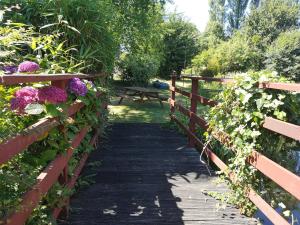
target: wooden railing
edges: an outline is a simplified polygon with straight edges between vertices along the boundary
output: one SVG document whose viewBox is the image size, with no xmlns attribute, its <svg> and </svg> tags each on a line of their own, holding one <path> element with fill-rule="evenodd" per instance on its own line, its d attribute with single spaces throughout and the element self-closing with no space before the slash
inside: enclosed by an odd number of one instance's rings
<svg viewBox="0 0 300 225">
<path fill-rule="evenodd" d="M 218 103 L 213 100 L 209 99 L 202 96 L 198 95 L 198 84 L 199 80 L 210 82 L 214 81 L 222 83 L 229 83 L 234 81 L 230 79 L 185 76 L 181 78 L 192 80 L 192 87 L 191 93 L 187 92 L 176 87 L 176 76 L 172 76 L 171 97 L 169 100 L 171 109 L 171 119 L 174 121 L 185 131 L 189 138 L 189 145 L 202 148 L 204 145 L 200 139 L 196 135 L 196 125 L 206 130 L 208 128 L 208 124 L 204 119 L 197 115 L 197 104 L 199 103 L 204 105 L 213 106 Z M 247 162 L 253 166 L 300 201 L 300 177 L 253 149 L 252 155 L 248 158 Z M 282 121 L 269 117 L 267 117 L 264 122 L 263 127 L 277 133 L 294 139 L 300 142 L 300 126 Z M 289 225 L 288 221 L 279 214 L 261 197 L 251 188 L 248 193 L 248 197 L 274 224 L 283 225 Z M 257 88 L 268 89 L 274 89 L 297 92 L 300 92 L 300 84 L 288 83 L 260 83 Z M 213 150 L 208 147 L 204 150 L 212 162 L 223 171 L 227 169 L 227 165 L 215 154 Z M 178 93 L 189 98 L 191 105 L 189 110 L 175 100 L 176 93 Z M 189 124 L 187 128 L 174 114 L 175 110 L 177 110 L 181 113 L 189 118 Z M 214 137 L 221 143 L 225 144 L 225 139 L 221 138 L 228 135 L 223 133 Z M 230 179 L 234 181 L 235 175 L 232 171 L 230 174 Z"/>
<path fill-rule="evenodd" d="M 74 151 L 79 145 L 89 131 L 90 127 L 86 126 L 81 129 L 74 138 L 71 143 L 71 147 L 65 150 L 64 153 L 57 155 L 55 159 L 42 171 L 36 179 L 36 183 L 23 195 L 19 207 L 11 214 L 4 219 L 4 221 L 0 220 L 0 224 L 20 225 L 25 223 L 32 213 L 32 212 L 39 204 L 42 198 L 56 182 L 58 182 L 68 188 L 73 188 L 80 173 L 88 157 L 88 153 L 83 153 L 77 166 L 76 166 L 72 177 L 69 177 L 68 172 L 68 163 L 72 157 Z M 20 133 L 8 139 L 0 144 L 0 166 L 8 161 L 18 154 L 24 151 L 27 147 L 46 135 L 46 133 L 52 129 L 60 125 L 58 118 L 46 118 L 40 120 Z M 60 74 L 50 75 L 46 74 L 6 75 L 0 76 L 0 85 L 14 85 L 28 83 L 42 82 L 49 81 L 54 86 L 66 89 L 68 80 L 72 78 L 82 78 L 91 80 L 97 78 L 103 78 L 107 75 L 103 73 L 103 74 L 90 75 L 80 74 Z M 84 103 L 77 100 L 67 109 L 66 113 L 69 117 L 73 116 L 84 107 Z M 61 211 L 67 207 L 68 199 L 63 199 L 64 207 L 53 209 L 53 215 L 55 219 L 60 215 Z M 99 129 L 94 129 L 94 134 L 90 141 L 90 145 L 95 145 L 98 139 L 99 133 Z M 94 113 L 99 116 L 101 110 L 107 108 L 107 103 L 103 102 L 102 109 L 96 109 Z M 103 93 L 96 93 L 99 96 Z"/>
</svg>

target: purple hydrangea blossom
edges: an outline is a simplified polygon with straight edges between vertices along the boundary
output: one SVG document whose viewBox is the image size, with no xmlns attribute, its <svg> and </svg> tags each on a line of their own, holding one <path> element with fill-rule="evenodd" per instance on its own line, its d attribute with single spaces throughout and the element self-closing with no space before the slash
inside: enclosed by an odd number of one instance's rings
<svg viewBox="0 0 300 225">
<path fill-rule="evenodd" d="M 3 70 L 5 74 L 12 74 L 17 72 L 18 71 L 18 67 L 14 65 L 9 65 L 5 66 L 1 69 Z"/>
<path fill-rule="evenodd" d="M 15 95 L 15 99 L 14 97 L 11 101 L 11 108 L 12 110 L 16 110 L 20 113 L 23 113 L 26 106 L 30 104 L 38 101 L 38 90 L 32 87 L 24 87 L 16 92 Z"/>
<path fill-rule="evenodd" d="M 39 70 L 39 65 L 37 63 L 29 61 L 25 61 L 21 63 L 18 68 L 18 72 L 37 72 L 35 71 Z"/>
<path fill-rule="evenodd" d="M 67 101 L 67 94 L 65 90 L 54 86 L 49 86 L 39 89 L 38 94 L 39 102 L 44 103 L 50 103 L 55 104 L 65 102 Z"/>
<path fill-rule="evenodd" d="M 88 90 L 86 84 L 83 82 L 78 78 L 72 78 L 69 82 L 69 88 L 70 92 L 78 96 L 85 96 L 87 94 Z"/>
</svg>

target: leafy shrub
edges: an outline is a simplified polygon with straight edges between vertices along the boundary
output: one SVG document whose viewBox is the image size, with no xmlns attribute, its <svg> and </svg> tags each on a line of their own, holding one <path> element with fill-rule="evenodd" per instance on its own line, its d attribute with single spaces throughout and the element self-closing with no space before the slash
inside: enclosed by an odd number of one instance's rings
<svg viewBox="0 0 300 225">
<path fill-rule="evenodd" d="M 274 41 L 267 51 L 267 59 L 265 62 L 266 66 L 268 69 L 276 71 L 284 76 L 297 81 L 300 81 L 300 31 L 294 30 L 295 31 L 290 31 L 280 34 L 278 38 Z"/>
<path fill-rule="evenodd" d="M 194 68 L 196 68 L 196 71 L 204 76 L 213 76 L 219 73 L 224 73 L 240 71 L 246 71 L 250 69 L 258 69 L 262 57 L 260 51 L 250 44 L 247 40 L 246 36 L 238 32 L 232 38 L 227 41 L 222 42 L 214 48 L 210 48 L 207 50 L 202 52 L 193 59 L 192 63 Z"/>
<path fill-rule="evenodd" d="M 14 19 L 14 21 L 30 24 L 38 28 L 40 32 L 45 34 L 64 35 L 61 38 L 67 48 L 74 48 L 78 50 L 71 52 L 73 57 L 80 61 L 82 60 L 85 68 L 85 72 L 99 72 L 103 70 L 112 70 L 117 49 L 117 38 L 115 38 L 115 34 L 112 30 L 113 13 L 113 5 L 107 1 L 81 0 L 72 0 L 56 1 L 48 0 L 44 1 L 34 0 L 17 0 L 13 1 L 9 1 L 9 5 L 20 4 L 20 10 L 11 12 L 5 18 L 10 19 Z"/>
<path fill-rule="evenodd" d="M 261 58 L 260 52 L 253 46 L 249 43 L 246 36 L 242 33 L 237 32 L 229 41 L 221 43 L 221 45 L 216 48 L 217 54 L 218 59 L 219 57 L 220 63 L 220 72 L 223 73 L 241 71 L 246 71 L 250 69 L 256 69 L 259 67 L 259 63 Z"/>
<path fill-rule="evenodd" d="M 219 70 L 220 66 L 218 60 L 219 59 L 215 57 L 215 50 L 212 48 L 208 48 L 210 49 L 201 52 L 201 53 L 194 57 L 194 58 L 192 61 L 192 67 L 194 71 L 198 74 L 203 75 L 201 76 L 206 76 L 210 77 L 215 75 L 219 73 L 220 69 Z"/>
<path fill-rule="evenodd" d="M 164 50 L 164 58 L 161 63 L 160 68 L 159 75 L 163 78 L 169 79 L 174 70 L 179 75 L 183 69 L 191 63 L 191 59 L 198 53 L 199 45 L 198 41 L 199 37 L 199 33 L 195 25 L 185 20 L 181 16 L 175 15 L 170 15 L 168 19 L 165 23 L 165 32 L 163 40 Z"/>
<path fill-rule="evenodd" d="M 146 86 L 149 84 L 150 79 L 154 77 L 157 73 L 159 66 L 159 60 L 153 56 L 149 55 L 146 55 L 139 54 L 135 55 L 124 55 L 121 57 L 121 61 L 119 65 L 122 73 L 122 79 L 125 81 L 130 83 L 131 85 Z"/>
<path fill-rule="evenodd" d="M 60 39 L 65 37 L 62 35 L 53 35 L 41 34 L 35 31 L 35 27 L 19 23 L 9 23 L 5 26 L 0 27 L 0 33 L 1 37 L 0 42 L 0 47 L 1 51 L 0 58 L 1 59 L 0 66 L 11 65 L 16 65 L 22 61 L 27 60 L 37 61 L 45 73 L 66 73 L 79 72 L 85 69 L 83 61 L 80 61 L 72 56 L 76 49 L 65 46 L 65 42 Z"/>
</svg>

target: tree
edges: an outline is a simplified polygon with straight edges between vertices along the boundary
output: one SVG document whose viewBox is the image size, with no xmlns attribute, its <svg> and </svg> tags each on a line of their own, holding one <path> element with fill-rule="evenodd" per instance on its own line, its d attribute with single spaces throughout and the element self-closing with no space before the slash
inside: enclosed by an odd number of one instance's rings
<svg viewBox="0 0 300 225">
<path fill-rule="evenodd" d="M 215 21 L 223 25 L 225 24 L 225 0 L 209 0 L 209 20 L 211 21 Z"/>
<path fill-rule="evenodd" d="M 251 41 L 264 51 L 279 35 L 281 33 L 294 28 L 298 27 L 300 8 L 299 4 L 294 0 L 262 0 L 260 5 L 257 9 L 253 9 L 248 17 L 245 21 L 244 28 L 247 35 Z"/>
<path fill-rule="evenodd" d="M 160 76 L 168 78 L 171 73 L 175 70 L 177 74 L 180 74 L 183 69 L 191 63 L 191 59 L 198 53 L 198 43 L 199 33 L 195 25 L 185 20 L 180 16 L 176 14 L 171 14 L 165 24 L 165 33 L 163 41 L 164 45 L 164 59 L 160 67 Z"/>
<path fill-rule="evenodd" d="M 228 25 L 228 29 L 230 33 L 233 33 L 233 31 L 240 28 L 241 26 L 241 24 L 245 16 L 246 10 L 248 6 L 249 0 L 228 0 L 227 3 L 227 8 L 228 12 L 227 13 Z"/>
<path fill-rule="evenodd" d="M 280 34 L 278 38 L 274 41 L 267 51 L 267 59 L 265 62 L 267 68 L 276 71 L 280 74 L 296 81 L 300 81 L 300 31 L 295 30 L 293 31 L 288 31 Z"/>
<path fill-rule="evenodd" d="M 144 19 L 144 27 L 140 27 L 139 29 L 133 29 L 127 34 L 131 34 L 129 36 L 125 36 L 122 46 L 121 54 L 118 61 L 118 65 L 119 69 L 122 73 L 122 80 L 128 82 L 132 85 L 147 86 L 151 78 L 157 75 L 160 64 L 163 57 L 163 12 L 161 7 L 158 4 L 156 7 L 147 13 L 147 15 L 143 15 Z"/>
</svg>

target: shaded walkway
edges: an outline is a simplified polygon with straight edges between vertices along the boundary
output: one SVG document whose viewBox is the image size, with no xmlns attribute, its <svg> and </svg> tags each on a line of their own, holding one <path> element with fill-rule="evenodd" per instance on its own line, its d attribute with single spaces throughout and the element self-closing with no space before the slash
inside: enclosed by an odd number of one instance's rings
<svg viewBox="0 0 300 225">
<path fill-rule="evenodd" d="M 209 225 L 242 224 L 255 224 L 254 220 L 241 216 L 236 208 L 228 207 L 224 210 L 216 208 L 218 201 L 204 194 L 202 190 L 211 191 L 225 191 L 224 187 L 213 182 L 216 178 L 208 175 L 207 169 L 199 160 L 199 154 L 193 149 L 185 149 L 187 141 L 183 136 L 167 129 L 160 128 L 157 124 L 114 124 L 109 135 L 109 140 L 106 147 L 92 153 L 89 162 L 102 161 L 102 166 L 93 168 L 88 167 L 83 171 L 84 175 L 94 174 L 95 183 L 78 193 L 71 201 L 71 212 L 69 220 L 60 224 L 85 225 L 142 225 L 146 224 L 157 225 L 183 225 L 205 224 Z"/>
</svg>

